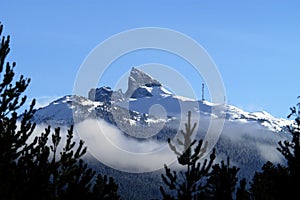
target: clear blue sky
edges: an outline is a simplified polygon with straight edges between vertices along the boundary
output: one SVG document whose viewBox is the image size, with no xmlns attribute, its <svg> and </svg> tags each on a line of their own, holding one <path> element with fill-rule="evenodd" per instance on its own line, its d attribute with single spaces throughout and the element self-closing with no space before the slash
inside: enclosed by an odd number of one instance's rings
<svg viewBox="0 0 300 200">
<path fill-rule="evenodd" d="M 33 79 L 26 94 L 31 98 L 37 98 L 41 104 L 47 100 L 72 93 L 74 81 L 80 65 L 92 49 L 97 45 L 114 34 L 130 29 L 144 27 L 160 27 L 172 29 L 183 33 L 194 39 L 205 48 L 218 67 L 223 79 L 229 103 L 249 111 L 265 110 L 277 117 L 285 117 L 289 112 L 289 108 L 297 102 L 297 97 L 300 93 L 299 81 L 300 71 L 300 3 L 296 1 L 180 1 L 175 0 L 134 1 L 41 1 L 15 1 L 1 0 L 0 20 L 4 25 L 4 34 L 11 34 L 11 52 L 9 60 L 17 62 L 17 72 Z M 155 62 L 155 55 L 148 59 L 138 58 L 136 54 L 136 60 L 130 59 L 120 60 L 118 64 L 123 66 L 115 72 L 116 76 L 122 74 L 133 66 L 150 62 Z M 200 84 L 191 78 L 191 84 L 200 92 Z M 114 84 L 108 81 L 108 85 Z"/>
</svg>

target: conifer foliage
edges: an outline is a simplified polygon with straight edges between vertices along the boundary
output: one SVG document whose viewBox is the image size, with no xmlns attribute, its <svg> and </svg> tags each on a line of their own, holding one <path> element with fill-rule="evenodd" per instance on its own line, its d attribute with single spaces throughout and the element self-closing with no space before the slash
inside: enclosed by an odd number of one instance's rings
<svg viewBox="0 0 300 200">
<path fill-rule="evenodd" d="M 204 192 L 206 188 L 205 179 L 209 172 L 212 166 L 213 162 L 215 158 L 215 148 L 210 155 L 209 160 L 205 159 L 201 164 L 200 159 L 205 155 L 208 144 L 202 140 L 198 141 L 196 140 L 192 140 L 192 135 L 196 127 L 196 122 L 191 126 L 191 111 L 188 114 L 188 121 L 185 125 L 185 133 L 182 129 L 180 132 L 182 136 L 183 140 L 178 139 L 177 142 L 179 146 L 183 147 L 183 151 L 180 152 L 176 147 L 171 141 L 170 139 L 168 140 L 171 150 L 178 156 L 177 159 L 179 164 L 185 167 L 186 171 L 180 171 L 178 176 L 177 171 L 172 172 L 170 168 L 165 165 L 165 175 L 162 175 L 162 179 L 170 191 L 168 194 L 162 185 L 160 189 L 163 199 L 201 199 L 205 196 Z"/>
<path fill-rule="evenodd" d="M 238 188 L 236 186 L 238 181 L 237 174 L 240 169 L 235 166 L 230 166 L 230 160 L 228 156 L 226 164 L 223 160 L 220 164 L 213 164 L 216 156 L 215 149 L 213 149 L 208 159 L 203 159 L 207 149 L 208 143 L 201 140 L 197 141 L 196 139 L 192 140 L 193 133 L 196 127 L 196 122 L 191 126 L 191 112 L 188 112 L 188 121 L 185 125 L 185 131 L 181 130 L 180 132 L 183 139 L 177 139 L 177 148 L 170 140 L 168 140 L 170 148 L 177 156 L 178 163 L 184 167 L 184 170 L 178 172 L 176 171 L 172 171 L 169 167 L 165 165 L 165 174 L 161 175 L 162 179 L 166 186 L 166 187 L 161 186 L 160 189 L 163 199 L 169 200 L 173 199 L 184 200 L 213 199 L 224 199 L 229 200 L 233 199 L 246 200 L 250 199 L 250 195 L 246 188 L 246 180 L 242 179 Z M 168 187 L 169 192 L 165 191 Z M 182 151 L 177 150 L 182 148 Z M 201 163 L 201 158 L 204 161 Z"/>
<path fill-rule="evenodd" d="M 96 177 L 96 172 L 89 168 L 86 163 L 82 160 L 82 156 L 86 153 L 86 148 L 83 141 L 76 143 L 73 138 L 73 126 L 69 129 L 64 142 L 58 127 L 52 132 L 49 126 L 40 136 L 33 136 L 35 125 L 30 121 L 35 111 L 34 108 L 35 101 L 33 100 L 28 110 L 18 114 L 20 109 L 26 101 L 26 96 L 22 95 L 31 81 L 23 76 L 16 80 L 14 71 L 16 63 L 11 64 L 5 60 L 10 50 L 9 46 L 10 38 L 2 36 L 0 44 L 0 195 L 1 199 L 120 199 L 117 193 L 118 187 L 112 178 L 108 178 L 99 174 Z M 0 23 L 0 37 L 4 26 Z"/>
<path fill-rule="evenodd" d="M 233 195 L 235 191 L 237 182 L 238 181 L 237 174 L 239 170 L 239 168 L 235 167 L 236 166 L 230 167 L 230 161 L 228 156 L 226 165 L 225 162 L 221 160 L 221 164 L 216 164 L 212 166 L 212 171 L 213 172 L 209 173 L 208 184 L 206 195 L 211 199 L 220 199 L 229 200 L 233 199 Z"/>
<path fill-rule="evenodd" d="M 292 139 L 291 143 L 290 141 L 279 142 L 279 148 L 277 148 L 280 153 L 284 156 L 287 162 L 287 164 L 291 177 L 293 177 L 293 181 L 299 181 L 294 183 L 296 184 L 300 183 L 300 140 L 299 142 L 300 134 L 300 103 L 298 103 L 298 110 L 296 107 L 290 108 L 292 114 L 288 115 L 288 119 L 289 118 L 293 116 L 295 117 L 293 125 L 288 127 L 289 131 L 292 135 Z"/>
<path fill-rule="evenodd" d="M 297 104 L 298 108 L 294 107 L 291 108 L 291 113 L 287 118 L 294 117 L 294 122 L 288 129 L 292 136 L 292 141 L 280 141 L 277 149 L 284 157 L 287 165 L 280 165 L 282 164 L 275 165 L 271 162 L 267 162 L 263 167 L 261 172 L 256 172 L 251 186 L 251 190 L 252 196 L 256 199 L 292 199 L 298 195 L 298 188 L 300 184 L 300 146 L 299 142 L 300 130 L 300 103 Z"/>
</svg>

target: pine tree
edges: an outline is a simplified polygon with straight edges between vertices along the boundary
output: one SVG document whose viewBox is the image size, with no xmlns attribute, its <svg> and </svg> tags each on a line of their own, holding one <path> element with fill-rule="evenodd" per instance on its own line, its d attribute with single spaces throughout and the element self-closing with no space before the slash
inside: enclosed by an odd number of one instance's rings
<svg viewBox="0 0 300 200">
<path fill-rule="evenodd" d="M 33 100 L 29 108 L 22 113 L 18 113 L 19 109 L 23 106 L 26 101 L 26 96 L 21 95 L 26 89 L 30 81 L 22 76 L 15 82 L 14 71 L 16 64 L 5 63 L 5 59 L 10 51 L 9 44 L 10 37 L 3 36 L 0 43 L 0 195 L 1 199 L 58 199 L 119 199 L 117 192 L 118 187 L 112 178 L 103 178 L 100 174 L 95 178 L 96 172 L 88 167 L 86 163 L 82 160 L 82 156 L 87 152 L 83 140 L 76 144 L 73 139 L 73 127 L 69 128 L 63 150 L 58 149 L 62 139 L 59 128 L 56 128 L 52 134 L 50 127 L 46 128 L 44 132 L 34 138 L 32 142 L 28 140 L 35 128 L 35 124 L 31 123 L 31 119 L 35 113 L 34 107 L 35 101 Z M 0 35 L 1 37 L 3 27 L 0 23 Z M 51 133 L 51 141 L 49 146 L 48 141 Z"/>
<path fill-rule="evenodd" d="M 291 197 L 293 197 L 298 194 L 298 187 L 300 183 L 300 143 L 299 139 L 300 135 L 300 103 L 297 104 L 298 108 L 294 107 L 290 108 L 291 112 L 288 116 L 288 118 L 295 117 L 294 119 L 294 123 L 290 126 L 288 126 L 288 129 L 292 136 L 292 141 L 287 141 L 287 140 L 282 143 L 280 140 L 279 144 L 279 147 L 276 149 L 285 157 L 287 164 L 288 175 L 287 179 L 286 186 L 288 186 L 287 195 Z"/>
<path fill-rule="evenodd" d="M 256 199 L 288 199 L 298 195 L 298 187 L 300 183 L 300 145 L 299 141 L 300 131 L 300 104 L 298 103 L 298 108 L 294 107 L 291 108 L 291 114 L 287 116 L 289 118 L 293 116 L 295 117 L 295 121 L 288 129 L 292 136 L 292 141 L 285 140 L 284 142 L 280 141 L 277 150 L 283 155 L 286 160 L 286 167 L 279 164 L 275 166 L 272 162 L 267 162 L 263 167 L 261 172 L 256 172 L 251 185 L 251 190 L 252 196 Z"/>
<path fill-rule="evenodd" d="M 247 189 L 246 187 L 247 183 L 246 179 L 244 177 L 239 183 L 239 187 L 237 189 L 236 196 L 236 200 L 250 200 L 250 193 Z"/>
<path fill-rule="evenodd" d="M 208 195 L 210 199 L 220 199 L 229 200 L 233 199 L 233 195 L 235 191 L 237 182 L 238 181 L 237 174 L 239 170 L 239 168 L 235 167 L 236 166 L 230 167 L 230 161 L 228 156 L 227 161 L 226 165 L 225 162 L 221 160 L 221 166 L 220 164 L 216 164 L 212 166 L 212 171 L 209 173 L 208 177 L 208 185 L 206 195 Z"/>
<path fill-rule="evenodd" d="M 0 182 L 0 196 L 4 199 L 14 198 L 14 195 L 17 195 L 16 190 L 18 190 L 17 186 L 20 184 L 18 178 L 18 170 L 17 159 L 26 152 L 26 142 L 36 126 L 30 122 L 30 118 L 34 115 L 34 108 L 35 101 L 33 100 L 28 111 L 26 109 L 22 115 L 17 113 L 18 109 L 23 106 L 26 101 L 26 96 L 21 96 L 26 89 L 30 81 L 22 76 L 18 80 L 14 80 L 15 75 L 14 70 L 16 63 L 6 63 L 5 60 L 10 50 L 9 46 L 10 36 L 2 36 L 0 44 Z M 3 25 L 0 23 L 0 36 L 2 35 Z M 18 119 L 21 119 L 18 130 L 17 123 Z"/>
<path fill-rule="evenodd" d="M 176 147 L 169 138 L 168 142 L 171 149 L 178 157 L 177 158 L 179 164 L 185 167 L 185 170 L 179 172 L 180 178 L 176 171 L 172 171 L 168 166 L 164 165 L 165 171 L 165 175 L 161 175 L 163 181 L 171 192 L 167 193 L 165 189 L 162 185 L 160 189 L 163 199 L 181 199 L 183 200 L 200 199 L 204 196 L 204 192 L 206 187 L 206 178 L 212 166 L 213 162 L 215 158 L 215 148 L 210 155 L 209 162 L 206 158 L 203 163 L 199 162 L 206 152 L 207 147 L 208 143 L 201 140 L 197 142 L 197 140 L 192 140 L 192 135 L 196 126 L 196 122 L 191 126 L 191 112 L 188 112 L 188 121 L 185 125 L 185 133 L 182 129 L 180 132 L 183 137 L 183 140 L 178 139 L 177 142 L 179 146 L 183 147 L 184 150 L 181 153 Z"/>
<path fill-rule="evenodd" d="M 278 150 L 285 158 L 287 162 L 288 169 L 290 170 L 290 174 L 294 179 L 295 181 L 298 180 L 300 181 L 300 143 L 299 139 L 300 135 L 300 103 L 298 103 L 298 110 L 296 107 L 290 108 L 291 112 L 292 113 L 288 115 L 288 118 L 295 116 L 294 124 L 288 127 L 289 132 L 292 134 L 292 141 L 284 141 L 283 144 L 280 140 Z"/>
<path fill-rule="evenodd" d="M 275 165 L 271 162 L 267 162 L 262 168 L 262 172 L 255 172 L 251 186 L 250 190 L 252 199 L 288 199 L 289 193 L 289 176 L 287 168 L 280 165 L 281 164 Z"/>
<path fill-rule="evenodd" d="M 93 188 L 93 194 L 92 199 L 97 199 L 110 200 L 119 199 L 119 196 L 117 192 L 118 191 L 118 187 L 113 178 L 111 177 L 108 178 L 106 175 L 102 176 L 103 175 L 98 174 L 97 178 L 96 183 Z"/>
</svg>

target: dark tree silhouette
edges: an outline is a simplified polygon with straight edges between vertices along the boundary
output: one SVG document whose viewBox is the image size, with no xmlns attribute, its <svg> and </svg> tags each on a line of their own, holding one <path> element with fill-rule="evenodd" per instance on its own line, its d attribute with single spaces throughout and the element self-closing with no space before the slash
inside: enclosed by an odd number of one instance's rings
<svg viewBox="0 0 300 200">
<path fill-rule="evenodd" d="M 298 189 L 300 182 L 300 147 L 299 143 L 300 127 L 300 111 L 299 107 L 300 105 L 298 102 L 298 108 L 294 107 L 291 108 L 291 114 L 287 116 L 289 118 L 294 116 L 295 118 L 294 122 L 288 129 L 292 136 L 292 141 L 287 140 L 283 142 L 282 141 L 278 142 L 279 146 L 277 149 L 283 155 L 286 160 L 286 167 L 279 164 L 275 166 L 272 162 L 267 162 L 263 167 L 261 172 L 256 172 L 251 185 L 251 190 L 252 196 L 256 199 L 292 199 L 299 194 Z"/>
<path fill-rule="evenodd" d="M 34 137 L 32 134 L 36 125 L 30 121 L 34 113 L 34 107 L 35 101 L 33 100 L 28 110 L 19 114 L 18 111 L 23 106 L 26 101 L 26 96 L 23 95 L 30 81 L 22 76 L 15 82 L 14 71 L 16 64 L 5 63 L 5 59 L 10 51 L 9 45 L 10 37 L 2 36 L 0 44 L 0 198 L 3 199 L 108 199 L 119 199 L 117 192 L 118 187 L 112 178 L 106 179 L 108 177 L 99 175 L 95 177 L 96 173 L 85 164 L 81 157 L 87 152 L 83 140 L 76 144 L 73 139 L 73 126 L 69 129 L 63 149 L 58 149 L 62 139 L 60 133 L 60 129 L 57 127 L 51 135 L 51 139 L 50 146 L 48 141 L 51 131 L 50 127 L 46 128 L 44 132 L 39 136 Z M 0 37 L 2 33 L 3 25 L 0 23 Z M 33 141 L 30 141 L 30 136 Z"/>
<path fill-rule="evenodd" d="M 183 151 L 181 153 L 172 142 L 169 138 L 168 142 L 170 147 L 173 152 L 178 156 L 177 159 L 179 164 L 185 167 L 185 171 L 179 171 L 180 178 L 176 171 L 172 171 L 169 167 L 165 165 L 165 175 L 161 175 L 163 181 L 166 185 L 170 191 L 168 194 L 163 186 L 159 187 L 164 200 L 165 199 L 182 199 L 186 200 L 195 199 L 201 199 L 204 195 L 205 190 L 206 186 L 206 176 L 207 176 L 215 158 L 215 148 L 210 155 L 209 162 L 206 158 L 203 163 L 199 162 L 206 152 L 208 144 L 202 140 L 198 141 L 196 140 L 192 140 L 192 135 L 196 126 L 196 122 L 191 126 L 191 111 L 188 114 L 188 121 L 185 125 L 185 133 L 182 129 L 180 132 L 183 137 L 183 140 L 178 139 L 177 142 L 179 146 L 183 147 Z"/>
<path fill-rule="evenodd" d="M 30 108 L 23 113 L 20 121 L 19 130 L 17 127 L 17 122 L 20 115 L 17 114 L 17 110 L 22 106 L 23 106 L 26 100 L 26 96 L 22 96 L 22 94 L 26 89 L 30 81 L 22 76 L 14 82 L 14 69 L 17 63 L 5 63 L 5 59 L 10 51 L 9 44 L 10 40 L 9 36 L 5 37 L 3 36 L 0 43 L 0 182 L 0 196 L 6 200 L 14 197 L 9 195 L 17 195 L 16 191 L 18 186 L 21 184 L 18 179 L 19 174 L 17 161 L 22 155 L 26 154 L 26 142 L 36 126 L 30 122 L 30 118 L 34 115 L 34 108 L 35 101 L 32 101 Z M 0 36 L 2 35 L 3 25 L 0 23 Z"/>
<path fill-rule="evenodd" d="M 250 192 L 247 190 L 246 185 L 247 187 L 247 182 L 245 178 L 243 179 L 239 182 L 239 187 L 237 189 L 236 196 L 236 200 L 250 200 Z"/>
<path fill-rule="evenodd" d="M 235 191 L 237 182 L 238 181 L 237 174 L 239 170 L 240 169 L 234 166 L 230 168 L 230 164 L 229 157 L 228 156 L 227 161 L 226 165 L 225 162 L 221 160 L 221 166 L 220 164 L 216 164 L 212 166 L 212 170 L 209 174 L 207 191 L 206 194 L 209 198 L 210 199 L 220 199 L 229 200 L 233 199 L 233 195 Z"/>
<path fill-rule="evenodd" d="M 293 178 L 296 182 L 296 180 L 300 181 L 300 143 L 299 139 L 300 133 L 300 103 L 297 104 L 298 108 L 298 110 L 296 107 L 290 108 L 291 112 L 292 113 L 288 115 L 288 119 L 289 118 L 293 116 L 295 117 L 294 124 L 288 127 L 289 132 L 292 134 L 292 141 L 284 141 L 283 144 L 280 140 L 279 145 L 280 147 L 277 148 L 285 158 L 287 162 L 287 164 L 290 174 Z"/>
<path fill-rule="evenodd" d="M 115 199 L 119 199 L 119 195 L 117 193 L 118 187 L 113 178 L 111 177 L 108 178 L 106 175 L 103 176 L 99 174 L 98 175 L 95 186 L 94 185 L 93 190 L 92 199 L 99 199 L 108 200 Z"/>
<path fill-rule="evenodd" d="M 262 172 L 256 172 L 253 178 L 253 183 L 252 181 L 250 192 L 251 190 L 251 197 L 254 199 L 288 199 L 289 193 L 288 194 L 289 188 L 289 178 L 288 170 L 284 167 L 280 165 L 275 165 L 271 162 L 267 162 L 262 168 Z"/>
</svg>

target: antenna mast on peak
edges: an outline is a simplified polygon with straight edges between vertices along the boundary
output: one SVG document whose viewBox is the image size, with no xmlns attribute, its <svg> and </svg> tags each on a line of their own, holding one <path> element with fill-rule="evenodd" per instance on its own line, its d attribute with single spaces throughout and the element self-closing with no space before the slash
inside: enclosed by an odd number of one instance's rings
<svg viewBox="0 0 300 200">
<path fill-rule="evenodd" d="M 202 83 L 202 101 L 206 100 L 204 98 L 204 83 Z"/>
</svg>

